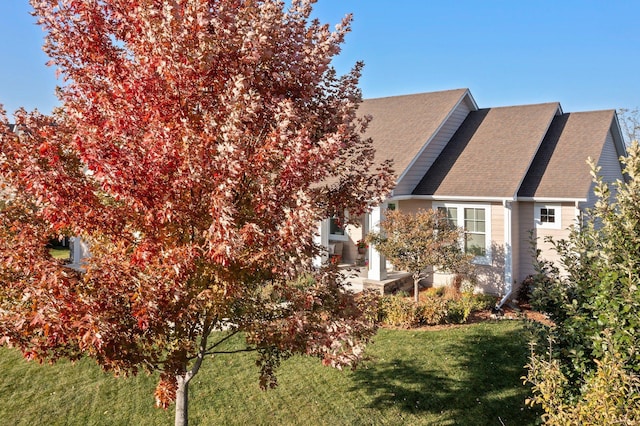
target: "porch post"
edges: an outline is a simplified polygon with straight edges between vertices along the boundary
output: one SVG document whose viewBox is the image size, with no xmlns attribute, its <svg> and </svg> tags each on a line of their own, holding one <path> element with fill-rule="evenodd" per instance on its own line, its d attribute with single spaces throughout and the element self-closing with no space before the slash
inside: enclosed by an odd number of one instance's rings
<svg viewBox="0 0 640 426">
<path fill-rule="evenodd" d="M 83 267 L 84 259 L 91 257 L 88 244 L 84 241 L 78 236 L 70 237 L 70 251 L 71 263 L 69 267 L 74 269 L 81 270 Z"/>
<path fill-rule="evenodd" d="M 328 260 L 328 252 L 327 252 L 329 244 L 329 219 L 324 219 L 318 223 L 318 228 L 317 232 L 314 236 L 314 243 L 324 248 L 324 251 L 319 255 L 314 257 L 313 264 L 315 267 L 319 267 L 323 264 Z"/>
<path fill-rule="evenodd" d="M 386 260 L 384 256 L 377 251 L 373 245 L 370 245 L 369 250 L 369 266 L 367 275 L 368 279 L 380 281 L 387 279 Z M 369 215 L 369 229 L 373 232 L 380 232 L 380 223 L 384 218 L 384 210 L 386 206 L 386 202 L 373 208 Z"/>
</svg>

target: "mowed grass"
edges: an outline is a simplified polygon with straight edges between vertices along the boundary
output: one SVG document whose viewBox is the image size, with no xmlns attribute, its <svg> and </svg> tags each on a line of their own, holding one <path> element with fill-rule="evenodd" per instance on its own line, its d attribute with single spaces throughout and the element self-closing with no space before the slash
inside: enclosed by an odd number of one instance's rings
<svg viewBox="0 0 640 426">
<path fill-rule="evenodd" d="M 51 256 L 57 259 L 68 259 L 70 254 L 70 250 L 67 248 L 53 248 L 49 249 L 49 254 L 50 252 Z"/>
<path fill-rule="evenodd" d="M 295 357 L 285 362 L 279 371 L 279 387 L 273 390 L 259 390 L 255 354 L 221 355 L 207 361 L 190 386 L 190 425 L 534 425 L 537 415 L 523 404 L 529 390 L 521 382 L 528 353 L 523 323 L 504 321 L 449 328 L 437 331 L 401 330 L 381 330 L 367 350 L 370 360 L 355 371 L 339 371 L 322 366 L 317 359 Z M 125 379 L 117 379 L 103 372 L 89 359 L 74 364 L 60 362 L 52 366 L 24 361 L 15 350 L 0 347 L 0 425 L 168 425 L 173 423 L 173 410 L 153 409 L 153 391 L 158 377 L 142 375 Z"/>
</svg>

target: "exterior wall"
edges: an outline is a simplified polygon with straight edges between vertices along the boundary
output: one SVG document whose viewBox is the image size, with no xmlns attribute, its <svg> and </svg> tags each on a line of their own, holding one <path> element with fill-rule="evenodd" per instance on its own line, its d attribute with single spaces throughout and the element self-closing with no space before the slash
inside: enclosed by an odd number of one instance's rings
<svg viewBox="0 0 640 426">
<path fill-rule="evenodd" d="M 478 265 L 476 272 L 478 276 L 478 286 L 476 290 L 485 293 L 503 295 L 505 290 L 504 278 L 505 262 L 505 234 L 504 223 L 505 219 L 504 212 L 504 206 L 500 203 L 491 203 L 491 265 Z"/>
<path fill-rule="evenodd" d="M 451 114 L 435 135 L 428 143 L 424 149 L 410 166 L 406 173 L 398 183 L 394 191 L 394 195 L 408 195 L 412 192 L 455 133 L 471 110 L 466 97 L 458 105 Z"/>
<path fill-rule="evenodd" d="M 605 182 L 611 183 L 623 179 L 621 167 L 615 147 L 611 131 L 609 131 L 599 159 L 598 164 L 601 168 L 600 174 Z M 593 191 L 594 187 L 593 183 L 589 190 L 587 202 L 580 207 L 584 209 L 592 208 L 597 200 L 597 199 Z M 615 196 L 615 188 L 610 186 L 612 196 Z"/>
<path fill-rule="evenodd" d="M 519 284 L 529 275 L 535 273 L 533 264 L 534 260 L 530 243 L 530 236 L 537 240 L 537 248 L 541 250 L 541 258 L 557 262 L 558 258 L 551 245 L 543 240 L 549 235 L 555 239 L 567 238 L 569 234 L 569 228 L 576 224 L 576 209 L 574 203 L 544 203 L 560 206 L 561 222 L 558 229 L 536 227 L 534 209 L 536 202 L 512 202 L 511 207 L 511 227 L 512 243 L 511 247 L 513 270 L 512 268 L 513 290 L 517 290 Z M 491 203 L 491 236 L 491 263 L 487 265 L 477 264 L 478 284 L 476 291 L 492 294 L 503 295 L 507 292 L 507 286 L 504 280 L 505 268 L 505 208 L 502 203 Z M 420 209 L 432 208 L 432 202 L 427 200 L 402 200 L 395 203 L 403 212 L 416 212 Z M 427 279 L 427 283 L 436 287 L 450 285 L 453 279 L 453 274 L 436 272 Z"/>
<path fill-rule="evenodd" d="M 410 200 L 405 200 L 397 201 L 396 204 L 401 211 L 411 213 L 416 213 L 420 210 L 426 210 L 432 208 L 432 202 L 429 200 L 418 200 L 412 199 Z"/>
<path fill-rule="evenodd" d="M 517 283 L 521 283 L 526 277 L 535 273 L 533 262 L 534 262 L 530 237 L 537 238 L 534 220 L 534 202 L 519 202 L 519 216 L 517 226 L 517 234 L 519 245 L 519 255 L 517 259 L 519 272 L 515 277 Z"/>
<path fill-rule="evenodd" d="M 503 295 L 505 291 L 504 275 L 505 267 L 505 251 L 504 206 L 500 203 L 490 203 L 490 220 L 491 260 L 491 264 L 476 264 L 476 270 L 478 282 L 475 291 L 490 294 Z M 435 287 L 451 285 L 454 276 L 452 274 L 436 272 L 430 282 Z"/>
<path fill-rule="evenodd" d="M 559 229 L 552 229 L 536 227 L 535 220 L 535 203 L 531 202 L 521 202 L 519 212 L 519 224 L 518 228 L 519 244 L 521 248 L 518 259 L 519 267 L 518 275 L 514 275 L 518 284 L 522 282 L 526 277 L 535 273 L 534 262 L 534 257 L 531 246 L 530 235 L 536 240 L 536 247 L 540 252 L 540 258 L 558 263 L 559 258 L 553 249 L 552 244 L 544 241 L 546 237 L 551 237 L 555 240 L 566 238 L 569 236 L 570 228 L 576 224 L 576 211 L 575 204 L 571 203 L 545 203 L 548 204 L 558 204 L 561 209 L 561 223 Z"/>
</svg>

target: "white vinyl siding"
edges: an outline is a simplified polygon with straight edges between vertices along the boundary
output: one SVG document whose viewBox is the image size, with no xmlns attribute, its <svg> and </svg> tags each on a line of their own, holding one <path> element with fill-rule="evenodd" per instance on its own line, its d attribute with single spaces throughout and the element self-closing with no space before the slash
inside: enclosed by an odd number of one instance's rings
<svg viewBox="0 0 640 426">
<path fill-rule="evenodd" d="M 540 258 L 554 262 L 558 262 L 560 260 L 551 243 L 545 241 L 546 237 L 551 237 L 555 240 L 564 239 L 568 238 L 572 226 L 576 224 L 576 211 L 574 203 L 559 203 L 555 204 L 561 220 L 558 227 L 554 228 L 535 226 L 536 209 L 540 204 L 528 202 L 521 202 L 519 212 L 519 231 L 518 229 L 520 247 L 519 256 L 519 269 L 518 274 L 514 276 L 519 284 L 528 276 L 536 273 L 534 266 L 535 259 L 532 250 L 530 236 L 533 237 L 536 243 L 536 249 L 540 250 Z"/>
<path fill-rule="evenodd" d="M 417 157 L 406 172 L 401 178 L 394 190 L 394 195 L 407 195 L 412 193 L 412 192 L 438 157 L 446 145 L 451 139 L 471 110 L 466 95 L 430 141 L 426 141 L 427 145 Z"/>
<path fill-rule="evenodd" d="M 611 131 L 609 131 L 601 154 L 598 162 L 598 166 L 601 167 L 600 174 L 605 182 L 611 183 L 623 179 L 621 167 Z M 590 188 L 587 201 L 585 205 L 581 206 L 583 209 L 587 208 L 591 208 L 595 205 L 596 197 L 593 191 L 594 185 L 592 184 Z M 610 188 L 612 191 L 612 195 L 615 195 L 614 188 L 610 184 Z"/>
</svg>

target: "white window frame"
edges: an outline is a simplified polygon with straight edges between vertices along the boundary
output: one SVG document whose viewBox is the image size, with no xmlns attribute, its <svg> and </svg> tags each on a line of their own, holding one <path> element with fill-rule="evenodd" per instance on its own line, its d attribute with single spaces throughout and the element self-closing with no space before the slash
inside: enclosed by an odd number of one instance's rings
<svg viewBox="0 0 640 426">
<path fill-rule="evenodd" d="M 534 220 L 536 228 L 551 229 L 562 229 L 562 208 L 561 204 L 543 203 L 536 203 L 534 206 Z M 542 209 L 554 209 L 554 222 L 542 222 Z"/>
<path fill-rule="evenodd" d="M 473 260 L 474 264 L 489 265 L 492 263 L 491 238 L 491 204 L 465 203 L 439 202 L 434 202 L 431 207 L 436 210 L 439 208 L 457 208 L 457 221 L 458 227 L 464 228 L 464 209 L 466 208 L 485 209 L 485 256 L 476 256 Z M 464 241 L 460 241 L 461 248 L 464 249 Z"/>
</svg>

